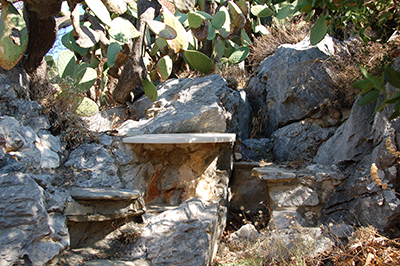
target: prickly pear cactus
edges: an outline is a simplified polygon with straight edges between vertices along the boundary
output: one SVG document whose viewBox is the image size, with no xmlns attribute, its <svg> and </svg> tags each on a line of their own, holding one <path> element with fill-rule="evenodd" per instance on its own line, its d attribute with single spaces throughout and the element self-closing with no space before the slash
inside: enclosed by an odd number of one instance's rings
<svg viewBox="0 0 400 266">
<path fill-rule="evenodd" d="M 24 53 L 27 47 L 28 43 L 28 32 L 25 21 L 19 12 L 15 8 L 12 4 L 2 0 L 1 22 L 0 27 L 0 64 L 5 70 L 9 70 L 13 68 L 19 61 Z"/>
<path fill-rule="evenodd" d="M 77 103 L 74 107 L 75 112 L 79 115 L 83 116 L 88 117 L 95 115 L 99 110 L 99 109 L 96 103 L 92 100 L 86 97 L 80 97 L 77 99 Z"/>
</svg>

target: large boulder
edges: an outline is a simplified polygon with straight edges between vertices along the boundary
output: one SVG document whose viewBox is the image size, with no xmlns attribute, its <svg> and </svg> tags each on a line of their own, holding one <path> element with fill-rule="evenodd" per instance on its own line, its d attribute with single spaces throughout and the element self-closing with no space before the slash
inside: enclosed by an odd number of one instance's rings
<svg viewBox="0 0 400 266">
<path fill-rule="evenodd" d="M 190 266 L 195 265 L 203 266 L 210 265 L 217 250 L 218 243 L 224 230 L 227 217 L 227 208 L 218 204 L 213 204 L 196 197 L 181 204 L 178 208 L 164 212 L 147 220 L 138 241 L 132 246 L 128 252 L 131 258 L 145 257 L 149 261 L 151 265 L 186 265 Z"/>
<path fill-rule="evenodd" d="M 145 133 L 192 133 L 219 132 L 236 133 L 239 138 L 248 138 L 250 133 L 250 108 L 244 91 L 230 88 L 224 79 L 219 75 L 212 75 L 208 76 L 191 79 L 177 79 L 169 80 L 158 86 L 158 101 L 152 102 L 144 96 L 134 103 L 130 108 L 130 112 L 138 121 L 129 120 L 119 127 L 118 131 L 120 135 L 131 135 L 138 132 Z"/>
<path fill-rule="evenodd" d="M 52 198 L 52 196 L 43 190 L 34 180 L 34 176 L 19 173 L 15 174 L 0 174 L 0 186 L 2 190 L 0 194 L 0 244 L 1 248 L 0 253 L 0 266 L 17 265 L 46 265 L 56 261 L 60 253 L 69 246 L 68 233 L 65 223 L 65 217 L 57 212 L 52 212 L 48 213 L 49 208 L 47 198 Z"/>
<path fill-rule="evenodd" d="M 324 127 L 334 125 L 340 121 L 341 115 L 338 110 L 330 112 L 324 113 L 322 108 L 326 103 L 334 101 L 338 97 L 333 86 L 334 74 L 327 64 L 323 63 L 328 57 L 335 54 L 340 48 L 339 42 L 328 36 L 315 46 L 311 45 L 308 37 L 298 44 L 285 44 L 280 46 L 274 55 L 268 57 L 261 63 L 257 74 L 250 82 L 246 90 L 248 97 L 253 109 L 253 127 L 255 127 L 259 135 L 265 137 L 270 137 L 275 130 L 291 123 L 300 121 L 308 117 L 317 118 Z"/>
</svg>

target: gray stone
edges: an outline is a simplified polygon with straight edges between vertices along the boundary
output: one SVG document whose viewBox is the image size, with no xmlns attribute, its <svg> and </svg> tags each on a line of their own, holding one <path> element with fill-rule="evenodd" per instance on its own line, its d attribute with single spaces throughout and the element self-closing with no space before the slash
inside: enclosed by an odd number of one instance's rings
<svg viewBox="0 0 400 266">
<path fill-rule="evenodd" d="M 26 141 L 22 132 L 21 133 L 20 124 L 15 118 L 6 116 L 1 116 L 0 119 L 0 138 L 4 139 L 5 141 L 5 145 L 4 145 L 6 152 L 12 151 L 16 151 L 20 149 L 25 145 Z"/>
<path fill-rule="evenodd" d="M 373 117 L 375 106 L 371 104 L 363 106 L 358 106 L 356 103 L 352 108 L 350 116 L 347 121 L 340 126 L 332 137 L 322 144 L 313 160 L 315 163 L 331 165 L 334 164 L 341 166 L 345 166 L 348 164 L 353 164 L 361 161 L 365 156 L 367 154 L 371 153 L 374 147 L 373 142 L 370 138 L 371 134 Z"/>
<path fill-rule="evenodd" d="M 336 129 L 335 127 L 323 128 L 319 125 L 308 120 L 305 120 L 300 122 L 290 124 L 275 131 L 272 135 L 274 142 L 274 155 L 276 160 L 283 162 L 295 160 L 295 161 L 302 160 L 311 161 L 316 154 L 318 149 L 323 142 L 333 135 Z"/>
<path fill-rule="evenodd" d="M 60 151 L 61 147 L 60 137 L 58 136 L 54 136 L 47 131 L 41 130 L 38 135 L 40 139 L 40 141 L 42 145 L 47 147 L 56 153 Z"/>
<path fill-rule="evenodd" d="M 332 224 L 332 226 L 329 225 L 328 230 L 329 228 L 329 233 L 339 239 L 345 239 L 351 237 L 354 230 L 353 226 L 344 223 L 340 223 L 338 224 Z"/>
<path fill-rule="evenodd" d="M 268 225 L 269 229 L 276 229 L 280 230 L 284 229 L 288 229 L 295 226 L 305 226 L 307 225 L 307 221 L 297 212 L 293 210 L 273 210 L 271 213 L 270 219 Z"/>
<path fill-rule="evenodd" d="M 246 211 L 250 209 L 251 213 L 264 208 L 264 206 L 260 204 L 261 200 L 267 206 L 269 206 L 269 199 L 268 186 L 267 182 L 258 178 L 252 174 L 252 169 L 261 165 L 259 163 L 241 162 L 234 162 L 234 169 L 229 184 L 231 191 L 231 198 L 229 208 L 235 210 L 239 210 L 242 206 Z"/>
<path fill-rule="evenodd" d="M 227 216 L 227 209 L 219 204 L 212 204 L 197 197 L 185 202 L 175 209 L 166 211 L 149 219 L 144 227 L 138 240 L 131 248 L 130 254 L 133 258 L 141 254 L 149 261 L 151 265 L 191 265 L 210 265 L 216 252 L 218 244 L 224 229 Z"/>
<path fill-rule="evenodd" d="M 118 125 L 130 117 L 125 106 L 121 105 L 107 110 L 98 112 L 97 114 L 91 117 L 81 117 L 87 124 L 89 130 L 95 132 L 105 132 L 113 130 Z"/>
<path fill-rule="evenodd" d="M 307 187 L 299 186 L 280 186 L 278 187 L 274 186 L 270 188 L 269 192 L 271 199 L 271 204 L 274 204 L 279 207 L 288 207 L 309 206 L 315 206 L 319 204 L 318 194 L 312 189 Z"/>
<path fill-rule="evenodd" d="M 13 265 L 18 262 L 25 256 L 28 261 L 37 266 L 44 265 L 58 256 L 68 245 L 67 239 L 68 233 L 64 224 L 62 224 L 62 215 L 57 218 L 49 216 L 46 211 L 43 191 L 29 175 L 17 173 L 18 174 L 4 174 L 0 175 L 0 187 L 3 188 L 0 194 L 0 246 L 2 247 L 0 251 L 0 265 Z"/>
<path fill-rule="evenodd" d="M 192 79 L 170 80 L 158 86 L 158 100 L 153 104 L 145 95 L 133 104 L 130 109 L 131 114 L 140 121 L 135 121 L 129 120 L 117 129 L 120 135 L 130 135 L 136 132 L 161 133 L 228 132 L 237 134 L 239 138 L 248 138 L 250 131 L 250 108 L 247 101 L 245 93 L 228 87 L 224 79 L 219 75 L 210 75 L 210 76 Z"/>
<path fill-rule="evenodd" d="M 65 166 L 73 166 L 76 175 L 75 186 L 84 187 L 121 187 L 120 181 L 117 174 L 113 159 L 105 148 L 95 143 L 88 144 L 86 143 L 80 146 L 70 154 L 68 161 L 65 164 Z"/>
<path fill-rule="evenodd" d="M 29 86 L 29 77 L 25 71 L 20 67 L 15 67 L 7 72 L 0 67 L 0 100 L 4 101 L 8 101 L 13 99 L 20 98 L 29 99 L 29 94 L 28 90 Z"/>
<path fill-rule="evenodd" d="M 262 167 L 258 167 L 253 169 L 253 174 L 257 177 L 262 180 L 265 180 L 269 183 L 282 183 L 294 181 L 297 179 L 297 175 L 296 171 L 286 168 L 275 165 L 270 164 Z"/>
<path fill-rule="evenodd" d="M 41 130 L 46 130 L 50 128 L 50 123 L 48 119 L 44 116 L 40 114 L 42 107 L 40 104 L 35 101 L 28 101 L 20 99 L 12 101 L 8 103 L 8 110 L 7 115 L 14 116 L 19 122 L 20 120 L 22 126 L 28 126 L 32 128 L 37 132 Z"/>
<path fill-rule="evenodd" d="M 247 242 L 252 242 L 256 240 L 259 236 L 259 233 L 253 224 L 247 224 L 243 226 L 238 230 L 233 233 L 229 236 L 228 241 L 229 242 L 234 245 L 237 243 L 244 242 L 249 241 Z"/>
<path fill-rule="evenodd" d="M 285 44 L 280 46 L 274 55 L 268 57 L 261 63 L 257 74 L 250 82 L 246 90 L 250 102 L 253 108 L 253 120 L 256 121 L 260 131 L 259 135 L 269 137 L 277 129 L 296 121 L 300 121 L 312 115 L 319 116 L 319 120 L 326 126 L 332 125 L 340 122 L 340 115 L 333 117 L 328 113 L 328 117 L 323 117 L 322 113 L 317 114 L 324 102 L 329 102 L 337 98 L 334 92 L 332 82 L 334 74 L 322 61 L 335 54 L 340 47 L 339 42 L 328 36 L 316 46 L 311 46 L 308 38 L 297 44 Z"/>
<path fill-rule="evenodd" d="M 113 140 L 114 139 L 110 136 L 106 134 L 102 134 L 99 138 L 100 143 L 105 146 L 111 145 L 111 144 Z"/>
<path fill-rule="evenodd" d="M 46 142 L 43 142 L 41 138 L 40 141 L 36 142 L 36 147 L 40 152 L 40 166 L 44 169 L 53 169 L 59 167 L 60 161 L 59 155 L 55 152 L 49 147 L 47 146 Z"/>
</svg>

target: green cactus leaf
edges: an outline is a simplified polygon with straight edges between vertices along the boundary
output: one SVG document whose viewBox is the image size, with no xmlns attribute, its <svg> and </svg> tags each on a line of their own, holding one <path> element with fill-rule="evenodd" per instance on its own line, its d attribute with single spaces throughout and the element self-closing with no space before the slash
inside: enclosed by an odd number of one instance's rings
<svg viewBox="0 0 400 266">
<path fill-rule="evenodd" d="M 85 1 L 87 5 L 95 14 L 102 22 L 109 26 L 111 26 L 111 22 L 112 22 L 109 12 L 105 5 L 103 4 L 101 0 L 85 0 Z"/>
<path fill-rule="evenodd" d="M 88 117 L 92 116 L 98 113 L 99 109 L 96 103 L 92 100 L 86 97 L 79 97 L 76 102 L 75 106 L 73 108 L 76 113 L 81 116 Z"/>
<path fill-rule="evenodd" d="M 195 69 L 205 74 L 208 74 L 214 67 L 214 65 L 211 59 L 204 54 L 198 51 L 192 50 L 188 50 L 184 52 L 185 56 L 190 65 Z"/>
<path fill-rule="evenodd" d="M 52 56 L 45 56 L 45 60 L 47 65 L 48 72 L 49 74 L 50 82 L 54 84 L 59 83 L 60 83 L 60 79 L 58 71 L 57 64 L 55 60 Z"/>
<path fill-rule="evenodd" d="M 162 22 L 155 20 L 147 20 L 146 22 L 150 29 L 158 36 L 164 39 L 169 40 L 176 38 L 177 34 L 177 32 L 171 27 Z"/>
<path fill-rule="evenodd" d="M 74 49 L 70 40 L 69 39 L 69 34 L 67 33 L 68 34 L 64 34 L 61 39 L 62 44 L 67 48 L 72 51 L 74 51 Z"/>
<path fill-rule="evenodd" d="M 208 22 L 208 35 L 206 39 L 209 40 L 214 40 L 216 36 L 216 34 L 215 30 L 212 26 L 211 22 L 210 21 L 206 21 Z"/>
<path fill-rule="evenodd" d="M 194 7 L 196 2 L 195 0 L 175 0 L 173 1 L 176 8 L 178 10 L 182 13 L 187 13 L 193 10 Z"/>
<path fill-rule="evenodd" d="M 301 8 L 300 11 L 306 13 L 310 13 L 313 9 L 312 5 L 310 4 L 308 5 L 306 5 Z"/>
<path fill-rule="evenodd" d="M 276 18 L 279 19 L 283 19 L 293 14 L 294 8 L 292 5 L 287 5 L 289 6 L 286 6 L 280 9 L 276 15 Z"/>
<path fill-rule="evenodd" d="M 109 46 L 107 52 L 107 58 L 108 66 L 110 67 L 114 66 L 114 62 L 115 58 L 119 51 L 123 50 L 122 49 L 121 45 L 115 42 L 111 42 Z"/>
<path fill-rule="evenodd" d="M 212 18 L 213 17 L 209 14 L 203 11 L 197 11 L 195 12 L 203 16 L 208 20 L 211 20 Z"/>
<path fill-rule="evenodd" d="M 246 19 L 241 10 L 233 1 L 228 1 L 229 11 L 230 15 L 235 26 L 239 28 L 240 29 L 244 28 L 246 24 Z"/>
<path fill-rule="evenodd" d="M 219 58 L 223 57 L 225 50 L 226 47 L 225 42 L 224 40 L 219 39 L 216 44 L 216 49 L 215 47 L 216 53 L 216 57 Z"/>
<path fill-rule="evenodd" d="M 255 5 L 251 7 L 251 13 L 255 16 L 262 18 L 271 16 L 272 14 L 273 16 L 273 12 L 268 6 L 264 5 Z"/>
<path fill-rule="evenodd" d="M 167 80 L 170 75 L 172 71 L 173 66 L 173 62 L 170 56 L 166 55 L 167 56 L 162 57 L 157 63 L 156 67 L 158 74 L 160 77 L 161 81 L 163 81 Z"/>
<path fill-rule="evenodd" d="M 179 53 L 186 50 L 188 46 L 187 34 L 185 29 L 178 19 L 167 9 L 163 7 L 163 17 L 164 23 L 171 27 L 176 31 L 177 35 L 177 37 L 171 40 L 166 40 L 167 43 L 170 49 L 175 53 Z"/>
<path fill-rule="evenodd" d="M 188 45 L 189 43 L 188 48 L 190 50 L 198 50 L 198 41 L 194 35 L 195 34 L 191 31 L 193 30 L 189 30 L 187 33 L 188 39 Z"/>
<path fill-rule="evenodd" d="M 87 48 L 83 48 L 78 45 L 77 44 L 73 36 L 73 35 L 72 31 L 67 34 L 70 44 L 72 47 L 71 51 L 76 51 L 78 53 L 83 56 L 87 54 L 89 49 Z"/>
<path fill-rule="evenodd" d="M 327 32 L 328 26 L 327 28 L 325 17 L 324 15 L 320 15 L 320 16 L 315 22 L 311 30 L 310 37 L 310 42 L 312 45 L 316 45 L 317 44 L 322 40 L 323 40 Z"/>
<path fill-rule="evenodd" d="M 250 52 L 248 47 L 243 46 L 238 49 L 231 54 L 228 59 L 229 62 L 234 65 L 239 63 L 245 59 L 249 54 L 249 52 Z"/>
<path fill-rule="evenodd" d="M 76 67 L 76 58 L 73 52 L 69 50 L 63 50 L 59 55 L 57 63 L 58 71 L 59 75 L 60 73 L 61 78 L 65 78 L 68 77 L 73 78 L 74 76 L 75 71 Z"/>
<path fill-rule="evenodd" d="M 157 71 L 156 69 L 152 69 L 154 70 L 150 71 L 149 76 L 151 80 L 157 81 L 159 80 L 159 76 Z"/>
<path fill-rule="evenodd" d="M 188 15 L 189 14 L 179 12 L 177 9 L 175 12 L 175 17 L 177 17 L 180 22 L 181 22 L 184 27 L 188 27 L 188 21 L 187 23 Z"/>
<path fill-rule="evenodd" d="M 9 70 L 13 68 L 20 60 L 24 53 L 28 45 L 28 30 L 25 21 L 21 15 L 15 8 L 12 4 L 6 1 L 2 1 L 1 19 L 0 28 L 0 64 L 5 70 Z"/>
<path fill-rule="evenodd" d="M 73 78 L 75 79 L 77 77 L 78 73 L 87 68 L 91 68 L 90 64 L 85 62 L 82 62 L 78 64 L 75 68 L 74 74 Z"/>
<path fill-rule="evenodd" d="M 189 12 L 188 15 L 188 19 L 190 28 L 195 29 L 199 28 L 206 20 L 206 18 L 202 15 L 196 12 Z"/>
<path fill-rule="evenodd" d="M 242 29 L 241 32 L 241 41 L 243 46 L 248 46 L 252 45 L 252 43 L 248 35 L 245 30 L 246 29 Z"/>
<path fill-rule="evenodd" d="M 220 29 L 224 24 L 226 20 L 227 15 L 228 14 L 223 11 L 218 11 L 214 16 L 211 21 L 212 25 L 215 29 Z"/>
<path fill-rule="evenodd" d="M 88 91 L 94 84 L 97 78 L 97 74 L 96 70 L 95 70 L 89 66 L 84 67 L 82 66 L 81 70 L 78 72 L 75 78 L 75 86 L 74 91 L 77 93 L 84 93 Z"/>
<path fill-rule="evenodd" d="M 315 13 L 315 9 L 314 9 L 309 13 L 308 13 L 307 17 L 306 15 L 305 21 L 309 22 L 314 15 Z"/>
<path fill-rule="evenodd" d="M 219 28 L 219 32 L 221 36 L 221 37 L 225 39 L 229 37 L 231 33 L 232 29 L 232 25 L 231 20 L 230 18 L 228 9 L 224 6 L 222 6 L 219 10 L 225 13 L 225 18 L 226 18 L 224 23 L 220 29 Z"/>
<path fill-rule="evenodd" d="M 142 83 L 144 91 L 148 99 L 149 99 L 154 102 L 155 101 L 158 99 L 157 89 L 156 88 L 152 82 L 146 78 L 144 79 L 143 79 Z"/>
<path fill-rule="evenodd" d="M 112 20 L 109 31 L 110 35 L 116 40 L 123 43 L 127 43 L 132 39 L 139 37 L 140 33 L 139 33 L 131 22 L 124 18 L 120 17 L 116 17 L 116 18 Z"/>
<path fill-rule="evenodd" d="M 247 16 L 249 12 L 249 3 L 247 1 L 243 0 L 239 0 L 235 1 L 235 2 L 241 10 L 244 16 Z"/>
</svg>

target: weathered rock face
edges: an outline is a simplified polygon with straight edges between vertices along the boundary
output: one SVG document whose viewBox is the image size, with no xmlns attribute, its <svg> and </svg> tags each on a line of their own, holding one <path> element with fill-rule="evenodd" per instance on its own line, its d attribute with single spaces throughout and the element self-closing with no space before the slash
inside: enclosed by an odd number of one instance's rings
<svg viewBox="0 0 400 266">
<path fill-rule="evenodd" d="M 285 162 L 290 161 L 302 160 L 311 161 L 316 154 L 320 145 L 335 133 L 335 127 L 324 128 L 317 124 L 309 120 L 305 120 L 300 122 L 290 124 L 277 130 L 271 135 L 274 140 L 274 155 L 276 160 Z"/>
<path fill-rule="evenodd" d="M 225 226 L 227 215 L 227 208 L 218 204 L 213 204 L 197 197 L 183 203 L 178 208 L 164 212 L 147 220 L 138 241 L 130 249 L 130 257 L 134 259 L 140 257 L 144 257 L 149 261 L 151 265 L 186 265 L 190 266 L 195 265 L 210 265 L 217 249 L 218 243 L 222 235 Z"/>
<path fill-rule="evenodd" d="M 219 75 L 212 75 L 205 77 L 192 79 L 172 80 L 167 81 L 158 87 L 158 100 L 153 103 L 144 96 L 137 101 L 131 106 L 130 111 L 138 121 L 129 120 L 117 129 L 120 135 L 133 134 L 136 132 L 149 133 L 190 133 L 219 132 L 236 133 L 239 138 L 248 138 L 250 133 L 250 111 L 245 92 L 228 87 L 224 79 Z"/>
<path fill-rule="evenodd" d="M 120 167 L 121 178 L 126 187 L 131 189 L 135 188 L 143 192 L 146 203 L 169 204 L 175 205 L 192 198 L 198 196 L 206 200 L 227 200 L 228 192 L 228 184 L 232 169 L 232 143 L 210 143 L 207 144 L 130 144 L 133 153 L 137 159 L 136 162 L 126 165 Z"/>
<path fill-rule="evenodd" d="M 117 169 L 113 159 L 108 151 L 102 146 L 95 143 L 88 144 L 86 142 L 71 153 L 68 160 L 65 164 L 66 167 L 72 166 L 75 173 L 74 185 L 82 187 L 121 187 L 120 181 L 117 175 Z"/>
<path fill-rule="evenodd" d="M 258 74 L 251 80 L 246 90 L 250 102 L 252 106 L 253 120 L 256 121 L 260 136 L 265 137 L 270 137 L 275 130 L 291 123 L 300 121 L 311 116 L 318 119 L 324 127 L 334 125 L 340 121 L 340 113 L 335 117 L 333 112 L 323 118 L 320 107 L 325 103 L 336 99 L 332 85 L 333 74 L 328 67 L 318 60 L 323 60 L 336 53 L 339 48 L 338 42 L 330 37 L 327 37 L 316 46 L 311 46 L 308 39 L 294 45 L 281 45 L 274 55 L 267 57 L 261 64 L 258 70 Z"/>
<path fill-rule="evenodd" d="M 52 199 L 54 203 L 55 198 L 50 194 L 37 185 L 32 176 L 24 174 L 0 174 L 0 187 L 3 188 L 0 194 L 0 243 L 1 247 L 0 256 L 0 265 L 15 265 L 21 263 L 31 263 L 31 265 L 43 265 L 54 260 L 56 261 L 61 252 L 66 249 L 69 244 L 69 237 L 65 222 L 65 218 L 58 212 L 49 212 Z M 50 200 L 46 201 L 47 196 Z"/>
</svg>

